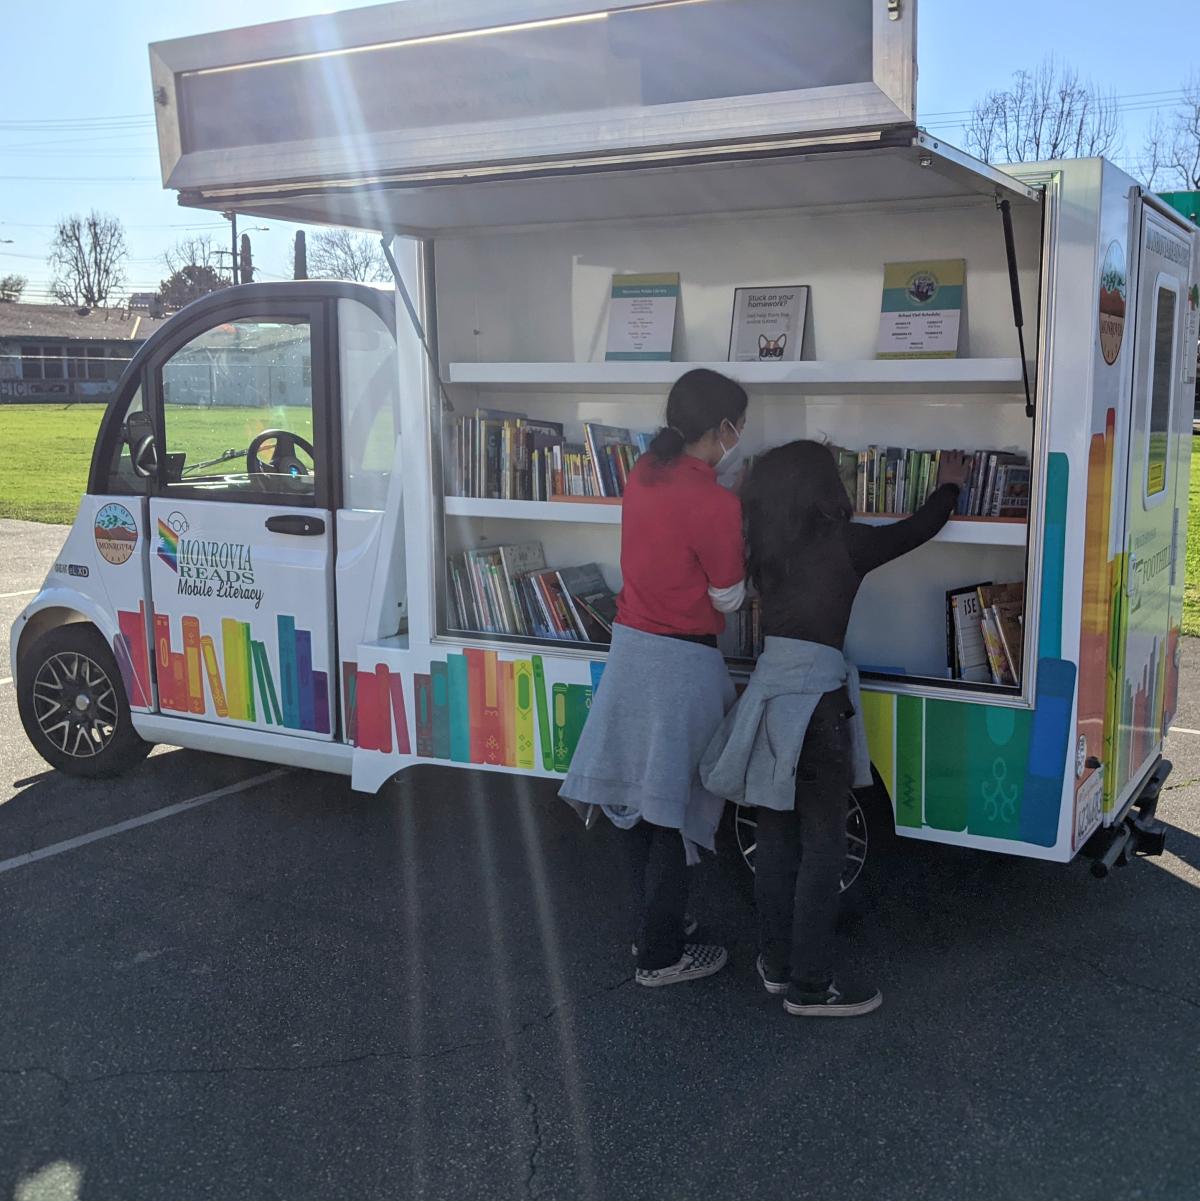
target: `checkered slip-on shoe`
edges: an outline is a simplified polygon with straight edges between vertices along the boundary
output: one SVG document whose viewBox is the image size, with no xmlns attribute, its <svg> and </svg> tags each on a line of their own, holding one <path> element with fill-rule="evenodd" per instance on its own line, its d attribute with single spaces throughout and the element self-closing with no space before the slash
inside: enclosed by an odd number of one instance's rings
<svg viewBox="0 0 1200 1201">
<path fill-rule="evenodd" d="M 787 992 L 789 984 L 788 979 L 772 979 L 767 972 L 764 957 L 760 954 L 757 959 L 756 966 L 758 975 L 766 992 L 771 995 L 781 995 Z"/>
<path fill-rule="evenodd" d="M 851 1017 L 864 1015 L 878 1009 L 882 1003 L 882 992 L 869 985 L 839 987 L 836 982 L 831 982 L 823 992 L 806 993 L 791 989 L 782 1006 L 789 1015 L 809 1017 Z"/>
<path fill-rule="evenodd" d="M 684 914 L 683 934 L 686 939 L 694 936 L 699 926 L 698 920 L 692 914 Z M 635 942 L 631 948 L 632 955 L 635 959 L 638 954 L 638 947 Z"/>
<path fill-rule="evenodd" d="M 727 951 L 721 946 L 697 944 L 685 944 L 681 959 L 676 963 L 665 968 L 656 970 L 638 970 L 635 975 L 636 983 L 646 987 L 658 987 L 693 980 L 712 975 L 721 970 L 727 962 Z"/>
</svg>

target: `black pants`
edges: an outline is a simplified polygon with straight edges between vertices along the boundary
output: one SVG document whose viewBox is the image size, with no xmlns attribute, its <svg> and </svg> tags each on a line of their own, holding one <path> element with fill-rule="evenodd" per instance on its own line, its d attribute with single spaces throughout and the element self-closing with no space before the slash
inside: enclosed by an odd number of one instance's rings
<svg viewBox="0 0 1200 1201">
<path fill-rule="evenodd" d="M 635 943 L 638 949 L 637 968 L 644 970 L 657 970 L 678 962 L 682 955 L 684 942 L 683 927 L 689 885 L 684 845 L 680 831 L 642 821 L 624 833 L 629 849 L 635 903 L 639 914 Z"/>
<path fill-rule="evenodd" d="M 823 988 L 832 977 L 835 929 L 839 902 L 839 888 L 847 851 L 846 832 L 849 792 L 853 779 L 849 716 L 854 713 L 845 688 L 823 695 L 810 722 L 797 768 L 795 810 L 782 812 L 761 807 L 757 810 L 757 845 L 755 865 L 755 889 L 760 931 L 760 945 L 769 979 L 789 978 L 794 989 L 806 992 Z"/>
</svg>

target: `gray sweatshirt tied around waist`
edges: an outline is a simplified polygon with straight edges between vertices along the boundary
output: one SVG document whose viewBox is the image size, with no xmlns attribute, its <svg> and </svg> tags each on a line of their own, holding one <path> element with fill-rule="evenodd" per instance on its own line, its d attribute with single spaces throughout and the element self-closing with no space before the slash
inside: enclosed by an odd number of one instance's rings
<svg viewBox="0 0 1200 1201">
<path fill-rule="evenodd" d="M 809 722 L 822 695 L 846 685 L 854 713 L 851 723 L 851 746 L 855 788 L 869 786 L 872 782 L 857 670 L 839 650 L 824 644 L 769 636 L 746 689 L 728 714 L 702 757 L 699 776 L 706 790 L 728 800 L 787 812 L 795 807 L 795 774 Z"/>
</svg>

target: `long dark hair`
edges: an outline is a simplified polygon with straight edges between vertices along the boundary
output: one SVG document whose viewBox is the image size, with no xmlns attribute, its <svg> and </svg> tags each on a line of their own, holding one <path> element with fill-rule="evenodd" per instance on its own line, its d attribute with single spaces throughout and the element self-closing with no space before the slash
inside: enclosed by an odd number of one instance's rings
<svg viewBox="0 0 1200 1201">
<path fill-rule="evenodd" d="M 741 493 L 747 536 L 749 575 L 757 587 L 785 578 L 802 561 L 806 546 L 827 536 L 852 517 L 853 509 L 831 451 L 825 444 L 801 439 L 773 449 L 757 458 Z"/>
<path fill-rule="evenodd" d="M 738 383 L 715 371 L 698 368 L 683 374 L 673 386 L 668 397 L 665 426 L 650 443 L 649 451 L 661 465 L 678 458 L 686 445 L 693 443 L 710 431 L 717 429 L 727 420 L 735 426 L 745 413 L 748 404 L 746 392 Z"/>
</svg>

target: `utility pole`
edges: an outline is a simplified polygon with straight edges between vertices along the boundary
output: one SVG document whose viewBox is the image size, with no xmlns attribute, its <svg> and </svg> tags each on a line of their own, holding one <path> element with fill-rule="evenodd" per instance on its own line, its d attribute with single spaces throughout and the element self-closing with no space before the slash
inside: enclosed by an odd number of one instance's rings
<svg viewBox="0 0 1200 1201">
<path fill-rule="evenodd" d="M 304 280 L 308 279 L 307 268 L 305 232 L 301 230 L 296 232 L 295 241 L 294 268 L 294 280 Z"/>
<path fill-rule="evenodd" d="M 237 285 L 239 281 L 237 218 L 236 212 L 227 211 L 221 214 L 231 222 L 231 272 L 232 284 Z"/>
<path fill-rule="evenodd" d="M 253 283 L 254 275 L 250 238 L 248 233 L 243 233 L 241 237 L 240 250 L 240 272 L 242 283 Z"/>
</svg>

